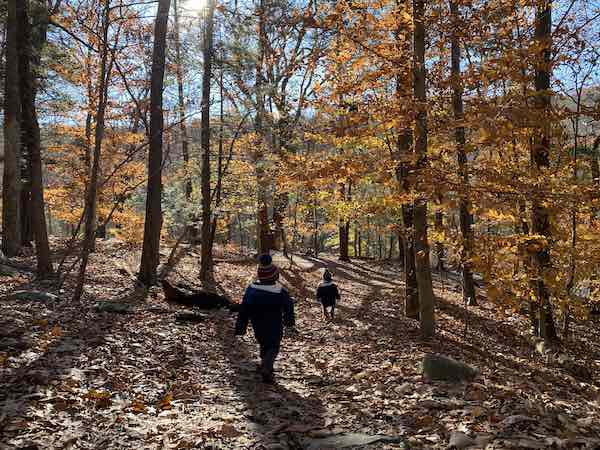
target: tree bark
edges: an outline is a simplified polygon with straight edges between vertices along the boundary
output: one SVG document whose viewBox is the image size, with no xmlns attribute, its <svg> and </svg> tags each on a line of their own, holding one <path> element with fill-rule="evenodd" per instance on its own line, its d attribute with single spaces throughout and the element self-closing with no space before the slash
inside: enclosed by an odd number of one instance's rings
<svg viewBox="0 0 600 450">
<path fill-rule="evenodd" d="M 163 129 L 164 125 L 162 108 L 165 65 L 165 59 L 166 39 L 168 23 L 168 15 L 170 7 L 170 0 L 159 0 L 154 32 L 153 58 L 151 73 L 150 112 L 150 127 L 146 211 L 142 255 L 138 280 L 146 286 L 154 285 L 157 280 L 156 270 L 159 263 L 159 257 L 160 237 L 162 225 L 162 210 L 161 206 L 162 190 Z"/>
<path fill-rule="evenodd" d="M 2 211 L 2 249 L 5 255 L 9 257 L 15 256 L 19 253 L 21 245 L 21 227 L 20 212 L 21 194 L 20 145 L 20 126 L 19 122 L 20 108 L 18 52 L 18 8 L 23 7 L 22 0 L 7 0 L 7 7 L 5 86 L 4 111 L 4 153 Z"/>
<path fill-rule="evenodd" d="M 47 276 L 53 272 L 48 239 L 43 191 L 43 179 L 41 155 L 41 140 L 35 101 L 37 88 L 33 72 L 32 65 L 34 59 L 32 54 L 33 50 L 32 33 L 28 11 L 28 3 L 24 2 L 20 12 L 20 37 L 19 41 L 21 48 L 19 65 L 21 82 L 22 135 L 23 143 L 29 158 L 30 191 L 31 199 L 30 217 L 33 234 L 36 246 L 37 272 L 40 277 Z"/>
<path fill-rule="evenodd" d="M 469 211 L 470 207 L 469 182 L 469 175 L 465 144 L 466 145 L 465 130 L 462 124 L 464 119 L 463 88 L 460 63 L 461 57 L 461 47 L 459 33 L 461 24 L 458 3 L 454 0 L 450 0 L 450 10 L 452 25 L 451 48 L 451 73 L 453 80 L 452 88 L 453 112 L 456 125 L 454 130 L 459 171 L 462 184 L 459 203 L 459 216 L 460 228 L 463 242 L 461 256 L 463 295 L 463 301 L 469 306 L 477 305 L 474 281 L 471 269 L 470 259 L 472 258 L 473 244 L 472 216 Z"/>
<path fill-rule="evenodd" d="M 405 265 L 405 240 L 404 235 L 401 230 L 398 233 L 398 260 L 401 264 L 403 268 Z"/>
<path fill-rule="evenodd" d="M 202 226 L 201 235 L 202 239 L 201 248 L 201 255 L 200 278 L 205 284 L 213 280 L 212 267 L 213 263 L 212 259 L 213 241 L 212 243 L 211 202 L 211 192 L 210 139 L 210 103 L 213 51 L 213 20 L 214 16 L 215 0 L 209 0 L 205 28 L 203 53 L 204 65 L 202 84 L 201 138 L 202 156 L 201 188 L 202 194 Z"/>
<path fill-rule="evenodd" d="M 532 230 L 534 234 L 543 236 L 546 240 L 541 249 L 534 254 L 534 260 L 537 270 L 536 291 L 539 307 L 538 325 L 540 337 L 550 341 L 557 338 L 550 302 L 550 294 L 544 282 L 544 277 L 551 266 L 549 243 L 551 237 L 550 212 L 542 199 L 534 197 L 532 208 Z M 540 113 L 538 121 L 544 119 L 551 108 L 550 89 L 552 38 L 551 30 L 552 18 L 551 2 L 546 0 L 537 0 L 536 4 L 535 33 L 535 38 L 541 49 L 540 61 L 537 62 L 535 74 L 535 89 L 537 93 L 537 106 Z M 541 124 L 532 151 L 532 159 L 535 175 L 540 178 L 544 176 L 545 171 L 550 167 L 550 132 L 548 124 Z"/>
<path fill-rule="evenodd" d="M 95 235 L 96 200 L 97 194 L 100 161 L 105 125 L 105 111 L 106 111 L 109 75 L 107 68 L 108 64 L 108 36 L 110 16 L 110 1 L 106 1 L 102 19 L 102 25 L 101 58 L 99 71 L 98 92 L 99 92 L 96 116 L 95 139 L 91 174 L 84 211 L 85 211 L 85 232 L 80 265 L 77 282 L 73 296 L 74 301 L 79 301 L 83 293 L 83 289 L 85 280 L 85 274 L 90 254 L 94 245 Z"/>
<path fill-rule="evenodd" d="M 189 146 L 186 119 L 186 114 L 183 75 L 181 50 L 180 31 L 178 0 L 173 0 L 175 51 L 176 76 L 178 89 L 178 104 L 180 136 L 181 146 L 185 177 L 184 183 L 185 187 L 185 196 L 188 201 L 192 196 L 192 184 L 189 172 Z"/>
<path fill-rule="evenodd" d="M 339 243 L 339 259 L 346 262 L 350 260 L 349 255 L 349 221 L 344 218 L 340 218 L 338 227 Z M 346 185 L 342 183 L 340 187 L 340 193 L 342 201 L 346 201 Z"/>
<path fill-rule="evenodd" d="M 414 95 L 417 105 L 417 113 L 415 123 L 415 152 L 418 158 L 417 167 L 421 172 L 428 167 L 427 154 L 427 137 L 426 82 L 425 53 L 425 0 L 413 0 L 414 39 L 413 80 Z M 416 274 L 419 297 L 419 314 L 422 336 L 427 337 L 433 336 L 435 330 L 434 313 L 434 306 L 435 300 L 433 292 L 427 233 L 427 203 L 425 199 L 420 198 L 415 201 L 413 215 L 414 221 L 415 261 Z"/>
<path fill-rule="evenodd" d="M 591 220 L 593 221 L 597 220 L 598 209 L 598 203 L 597 203 L 600 198 L 600 165 L 598 160 L 599 156 L 598 154 L 600 147 L 600 136 L 595 138 L 595 139 L 592 145 L 591 169 L 593 180 L 593 186 L 595 186 L 595 193 L 593 197 L 594 202 L 591 213 Z"/>
<path fill-rule="evenodd" d="M 269 253 L 272 247 L 271 242 L 271 234 L 269 220 L 267 197 L 267 183 L 265 171 L 264 148 L 266 144 L 264 125 L 265 101 L 263 89 L 264 82 L 263 65 L 264 65 L 266 41 L 265 7 L 264 0 L 260 0 L 257 13 L 258 19 L 258 46 L 259 53 L 256 68 L 256 114 L 255 125 L 257 137 L 255 162 L 256 166 L 257 190 L 257 253 L 262 254 Z"/>
</svg>

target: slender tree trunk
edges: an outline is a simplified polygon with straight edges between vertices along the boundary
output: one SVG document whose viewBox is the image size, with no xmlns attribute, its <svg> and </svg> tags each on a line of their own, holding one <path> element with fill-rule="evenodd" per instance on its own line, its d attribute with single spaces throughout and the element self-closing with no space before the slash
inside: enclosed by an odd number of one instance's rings
<svg viewBox="0 0 600 450">
<path fill-rule="evenodd" d="M 393 234 L 391 234 L 389 238 L 389 247 L 387 260 L 392 260 L 393 258 L 393 252 L 395 245 L 395 238 Z"/>
<path fill-rule="evenodd" d="M 413 0 L 414 39 L 413 82 L 414 94 L 417 105 L 417 112 L 415 124 L 415 152 L 418 158 L 417 168 L 422 171 L 428 167 L 427 156 L 427 122 L 426 99 L 425 39 L 425 0 Z M 434 300 L 427 234 L 427 202 L 423 199 L 417 199 L 414 204 L 414 214 L 415 267 L 419 297 L 419 315 L 421 326 L 421 331 L 424 337 L 432 337 L 435 329 L 434 314 Z"/>
<path fill-rule="evenodd" d="M 600 165 L 598 160 L 599 156 L 598 154 L 600 147 L 600 135 L 594 141 L 592 146 L 591 169 L 593 180 L 593 185 L 595 186 L 595 190 L 594 201 L 591 213 L 591 220 L 594 221 L 597 219 L 598 209 L 598 202 L 600 198 Z"/>
<path fill-rule="evenodd" d="M 315 198 L 313 202 L 313 232 L 314 232 L 313 236 L 314 238 L 313 240 L 314 254 L 317 258 L 319 253 L 318 224 L 317 207 L 316 192 L 315 194 Z"/>
<path fill-rule="evenodd" d="M 4 112 L 4 148 L 2 226 L 2 249 L 6 256 L 11 257 L 15 256 L 20 252 L 21 236 L 20 212 L 21 192 L 20 147 L 20 126 L 19 122 L 20 108 L 18 52 L 18 6 L 23 7 L 22 0 L 7 0 L 7 7 L 5 85 Z"/>
<path fill-rule="evenodd" d="M 180 34 L 180 28 L 178 0 L 173 0 L 174 26 L 176 75 L 178 90 L 178 104 L 180 136 L 182 155 L 185 172 L 185 195 L 187 200 L 190 200 L 192 195 L 192 184 L 189 172 L 189 149 L 188 134 L 186 120 L 186 112 L 184 92 L 184 87 L 182 61 Z"/>
<path fill-rule="evenodd" d="M 349 261 L 349 230 L 348 221 L 344 218 L 340 218 L 338 226 L 339 244 L 339 257 L 341 261 Z M 346 185 L 342 183 L 340 187 L 340 193 L 342 201 L 346 201 Z"/>
<path fill-rule="evenodd" d="M 459 34 L 462 24 L 459 14 L 459 7 L 455 0 L 450 0 L 450 10 L 452 25 L 451 48 L 451 72 L 453 80 L 452 91 L 454 120 L 456 121 L 455 138 L 459 171 L 462 182 L 462 189 L 459 204 L 459 221 L 463 241 L 461 257 L 463 295 L 463 301 L 472 306 L 476 304 L 476 297 L 475 288 L 470 261 L 472 257 L 473 243 L 472 216 L 469 211 L 470 205 L 468 164 L 465 145 L 466 143 L 464 126 L 462 125 L 464 117 L 463 94 L 463 88 L 460 63 L 461 57 L 461 47 Z"/>
<path fill-rule="evenodd" d="M 400 231 L 398 234 L 398 260 L 401 264 L 403 268 L 405 265 L 405 241 L 404 234 Z"/>
<path fill-rule="evenodd" d="M 168 23 L 168 15 L 170 7 L 170 0 L 159 0 L 154 32 L 153 57 L 151 75 L 149 148 L 147 194 L 146 203 L 146 213 L 142 254 L 138 278 L 140 282 L 146 286 L 154 285 L 157 280 L 156 270 L 159 263 L 159 256 L 160 238 L 162 226 L 162 210 L 161 206 L 162 192 L 163 127 L 164 127 L 162 106 L 163 102 L 166 39 Z"/>
<path fill-rule="evenodd" d="M 358 247 L 358 224 L 356 223 L 355 222 L 354 231 L 353 247 L 354 251 L 354 257 L 358 257 L 359 256 Z"/>
<path fill-rule="evenodd" d="M 550 301 L 550 294 L 544 281 L 544 276 L 551 266 L 550 251 L 551 228 L 550 223 L 550 212 L 542 199 L 534 197 L 532 208 L 533 213 L 532 222 L 532 233 L 546 237 L 546 241 L 542 248 L 534 254 L 534 259 L 538 273 L 536 283 L 539 308 L 539 336 L 545 339 L 552 340 L 557 339 Z M 536 66 L 535 81 L 535 89 L 538 94 L 537 98 L 539 113 L 539 120 L 542 120 L 542 112 L 548 113 L 551 107 L 550 92 L 552 37 L 551 31 L 552 19 L 552 11 L 551 2 L 546 0 L 536 0 L 536 15 L 535 38 L 541 49 L 541 59 Z M 539 133 L 532 149 L 532 158 L 535 176 L 542 177 L 550 166 L 550 130 L 547 124 L 540 125 Z"/>
<path fill-rule="evenodd" d="M 362 233 L 359 227 L 358 230 L 358 257 L 361 258 L 362 258 Z"/>
<path fill-rule="evenodd" d="M 264 150 L 266 143 L 264 125 L 265 104 L 264 95 L 264 79 L 263 68 L 265 56 L 266 39 L 265 8 L 264 0 L 260 0 L 258 14 L 258 39 L 259 55 L 256 66 L 256 116 L 255 125 L 257 137 L 255 162 L 256 166 L 257 188 L 257 253 L 262 254 L 269 253 L 272 247 L 267 200 L 267 183 L 265 171 Z"/>
<path fill-rule="evenodd" d="M 102 22 L 101 59 L 100 63 L 98 88 L 99 92 L 96 116 L 95 139 L 91 174 L 85 207 L 85 233 L 81 258 L 81 262 L 78 275 L 77 282 L 73 297 L 75 301 L 79 301 L 83 293 L 86 269 L 95 238 L 95 218 L 96 214 L 95 210 L 98 182 L 101 152 L 105 125 L 104 121 L 107 102 L 108 81 L 109 75 L 107 68 L 108 64 L 108 35 L 110 15 L 110 1 L 107 1 L 104 8 Z"/>
<path fill-rule="evenodd" d="M 215 0 L 209 0 L 205 28 L 203 56 L 204 60 L 204 69 L 202 83 L 202 106 L 201 127 L 202 167 L 201 180 L 202 184 L 201 188 L 202 192 L 202 233 L 201 256 L 200 279 L 206 283 L 211 282 L 213 277 L 212 270 L 212 254 L 213 246 L 211 228 L 211 192 L 210 139 L 210 92 L 212 73 L 213 45 L 213 23 Z"/>
<path fill-rule="evenodd" d="M 444 263 L 444 247 L 442 241 L 438 240 L 435 245 L 436 256 L 437 262 L 437 269 L 440 273 L 445 270 Z M 434 220 L 434 224 L 436 232 L 441 233 L 443 232 L 443 212 L 438 209 L 435 213 Z"/>
<path fill-rule="evenodd" d="M 30 217 L 36 246 L 37 272 L 39 276 L 47 276 L 53 272 L 47 232 L 43 191 L 41 152 L 41 141 L 40 132 L 35 104 L 35 94 L 37 89 L 32 68 L 33 54 L 32 56 L 33 47 L 31 27 L 28 15 L 28 5 L 25 1 L 20 11 L 20 42 L 21 48 L 20 61 L 22 120 L 23 144 L 29 157 L 31 206 Z"/>
<path fill-rule="evenodd" d="M 221 205 L 222 187 L 222 180 L 224 176 L 223 159 L 224 117 L 224 95 L 222 55 L 220 59 L 219 76 L 219 102 L 220 106 L 219 119 L 218 151 L 217 168 L 217 178 L 215 190 L 215 207 L 218 211 Z M 211 236 L 210 240 L 214 245 L 216 232 L 218 222 L 218 214 L 213 215 L 211 230 Z M 231 235 L 231 223 L 227 215 L 228 231 L 227 241 L 229 242 Z"/>
</svg>

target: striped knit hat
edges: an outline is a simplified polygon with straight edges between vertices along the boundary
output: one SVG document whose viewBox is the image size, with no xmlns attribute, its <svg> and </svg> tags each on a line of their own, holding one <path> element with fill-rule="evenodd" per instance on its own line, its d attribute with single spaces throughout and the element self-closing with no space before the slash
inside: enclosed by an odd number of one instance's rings
<svg viewBox="0 0 600 450">
<path fill-rule="evenodd" d="M 272 257 L 268 254 L 264 254 L 259 257 L 259 265 L 257 271 L 258 280 L 265 283 L 274 282 L 278 280 L 279 276 L 279 270 L 277 266 L 272 263 Z"/>
<path fill-rule="evenodd" d="M 324 281 L 328 282 L 332 280 L 332 273 L 327 269 L 326 268 L 323 274 L 323 277 Z"/>
</svg>

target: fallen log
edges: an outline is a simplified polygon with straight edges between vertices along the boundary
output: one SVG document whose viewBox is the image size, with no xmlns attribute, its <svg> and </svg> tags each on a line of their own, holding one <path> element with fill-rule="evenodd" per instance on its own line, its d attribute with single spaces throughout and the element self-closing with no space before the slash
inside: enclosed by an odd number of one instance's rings
<svg viewBox="0 0 600 450">
<path fill-rule="evenodd" d="M 212 309 L 227 308 L 231 310 L 235 310 L 235 304 L 230 301 L 227 297 L 220 295 L 216 293 L 204 290 L 198 290 L 184 289 L 174 286 L 166 280 L 162 280 L 162 287 L 165 295 L 165 299 L 167 302 L 185 306 L 208 310 Z"/>
</svg>

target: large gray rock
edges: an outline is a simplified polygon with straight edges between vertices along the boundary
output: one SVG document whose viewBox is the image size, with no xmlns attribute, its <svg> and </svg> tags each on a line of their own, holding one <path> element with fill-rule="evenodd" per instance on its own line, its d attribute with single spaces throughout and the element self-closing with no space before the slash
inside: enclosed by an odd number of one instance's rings
<svg viewBox="0 0 600 450">
<path fill-rule="evenodd" d="M 422 365 L 423 375 L 430 380 L 453 381 L 460 381 L 471 380 L 477 376 L 479 372 L 477 369 L 448 357 L 442 355 L 432 354 L 425 354 Z"/>
<path fill-rule="evenodd" d="M 12 299 L 24 301 L 45 302 L 50 302 L 59 300 L 59 297 L 53 294 L 45 292 L 37 291 L 31 290 L 33 291 L 19 290 L 21 291 L 16 291 L 9 294 L 8 297 Z"/>
</svg>

